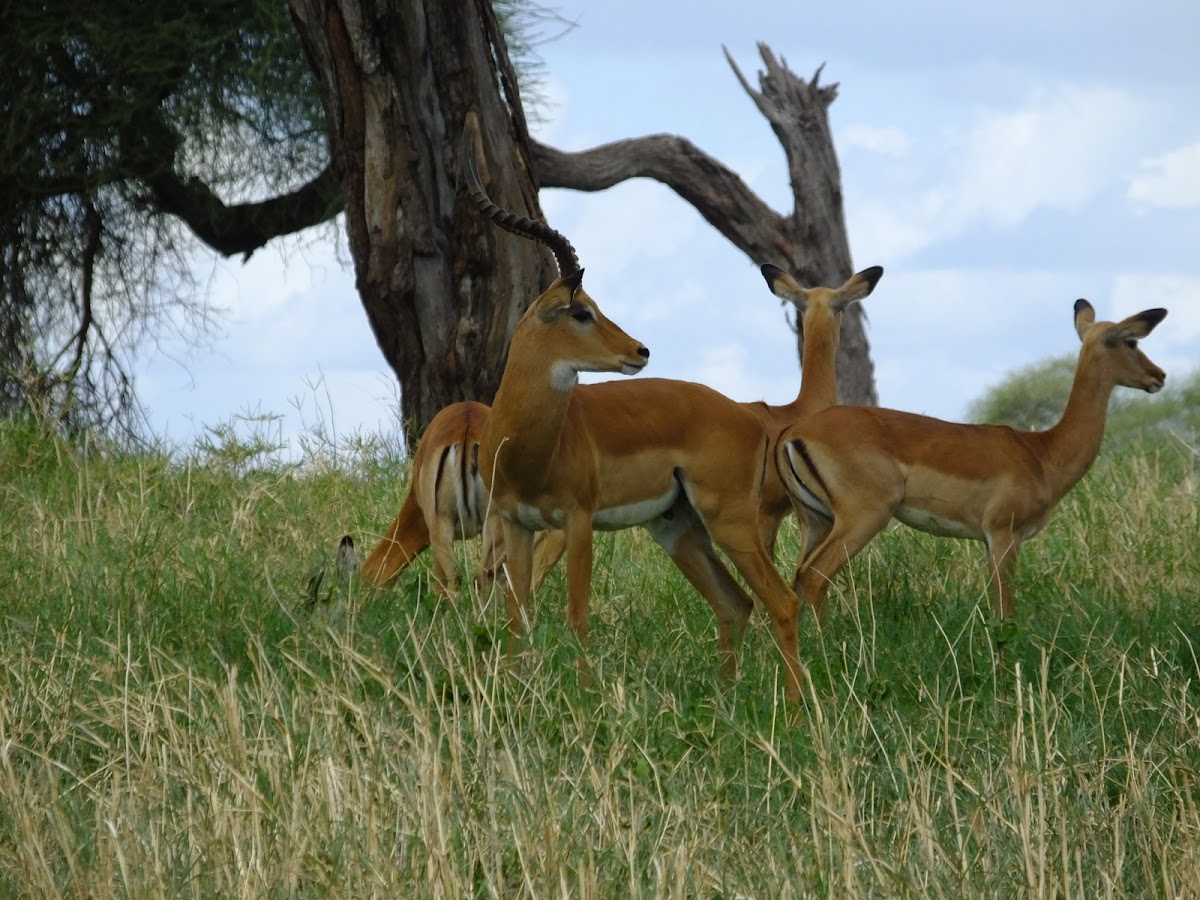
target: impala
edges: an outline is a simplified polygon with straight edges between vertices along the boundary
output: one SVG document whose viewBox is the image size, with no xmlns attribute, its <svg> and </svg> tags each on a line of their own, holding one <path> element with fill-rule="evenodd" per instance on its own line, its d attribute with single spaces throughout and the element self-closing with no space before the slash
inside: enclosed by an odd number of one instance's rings
<svg viewBox="0 0 1200 900">
<path fill-rule="evenodd" d="M 379 586 L 398 576 L 425 548 L 432 547 L 434 556 L 434 576 L 439 592 L 448 599 L 457 593 L 459 581 L 453 542 L 484 535 L 477 589 L 484 592 L 499 563 L 499 524 L 495 514 L 488 515 L 478 463 L 479 442 L 489 410 L 485 404 L 467 401 L 448 405 L 433 418 L 421 438 L 413 461 L 409 491 L 395 520 L 362 565 L 359 577 L 369 586 Z"/>
<path fill-rule="evenodd" d="M 476 401 L 461 401 L 445 407 L 433 417 L 421 438 L 412 465 L 409 490 L 397 517 L 363 563 L 358 575 L 368 587 L 382 586 L 400 575 L 421 553 L 432 547 L 434 558 L 434 577 L 440 595 L 452 600 L 460 588 L 453 543 L 482 535 L 481 561 L 475 576 L 476 594 L 485 597 L 504 562 L 501 528 L 495 509 L 488 504 L 478 466 L 479 442 L 490 407 Z M 534 567 L 534 588 L 540 585 L 563 551 L 564 539 L 560 532 L 547 532 L 538 536 Z"/>
<path fill-rule="evenodd" d="M 762 402 L 744 403 L 762 420 L 770 435 L 776 437 L 789 426 L 814 413 L 839 403 L 835 362 L 841 327 L 841 316 L 849 306 L 871 294 L 883 274 L 883 267 L 874 266 L 855 274 L 836 290 L 824 287 L 805 288 L 790 274 L 771 264 L 764 264 L 761 268 L 768 285 L 776 295 L 795 304 L 800 315 L 799 326 L 804 341 L 800 388 L 796 399 L 785 405 L 772 405 Z M 772 555 L 780 524 L 792 508 L 790 496 L 774 465 L 769 465 L 760 507 L 760 523 L 765 544 Z M 774 459 L 775 441 L 769 449 L 769 458 Z"/>
<path fill-rule="evenodd" d="M 1075 303 L 1075 326 L 1082 343 L 1073 384 L 1061 421 L 1047 430 L 1033 433 L 1004 426 L 958 424 L 889 409 L 848 406 L 828 408 L 789 428 L 780 438 L 777 459 L 780 474 L 804 522 L 804 548 L 794 582 L 798 595 L 821 615 L 832 578 L 893 519 L 934 535 L 982 540 L 987 548 L 994 614 L 1009 618 L 1015 611 L 1010 575 L 1023 542 L 1044 528 L 1055 506 L 1089 469 L 1100 450 L 1111 392 L 1119 385 L 1155 393 L 1163 387 L 1166 376 L 1136 346 L 1168 314 L 1165 309 L 1145 310 L 1118 323 L 1096 322 L 1094 308 L 1083 298 Z"/>
<path fill-rule="evenodd" d="M 712 541 L 721 547 L 768 609 L 785 663 L 788 696 L 799 697 L 801 674 L 797 653 L 798 600 L 773 565 L 758 528 L 758 509 L 767 469 L 769 437 L 761 419 L 751 410 L 700 384 L 658 379 L 576 386 L 578 371 L 636 372 L 644 366 L 649 353 L 606 319 L 582 287 L 582 273 L 568 240 L 548 226 L 501 210 L 486 196 L 470 149 L 464 154 L 469 193 L 499 226 L 547 244 L 558 260 L 561 275 L 530 307 L 513 332 L 508 361 L 480 442 L 480 467 L 491 501 L 500 513 L 507 560 L 510 651 L 521 633 L 531 584 L 534 532 L 553 529 L 564 530 L 567 556 L 568 622 L 585 648 L 595 529 L 618 529 L 644 524 L 713 608 L 718 621 L 723 673 L 736 667 L 735 649 L 753 605 L 715 556 Z"/>
</svg>

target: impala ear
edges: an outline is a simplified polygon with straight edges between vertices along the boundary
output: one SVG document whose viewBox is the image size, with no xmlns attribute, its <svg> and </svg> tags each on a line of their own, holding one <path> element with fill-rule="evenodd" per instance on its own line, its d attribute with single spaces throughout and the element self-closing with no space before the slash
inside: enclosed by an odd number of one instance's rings
<svg viewBox="0 0 1200 900">
<path fill-rule="evenodd" d="M 1141 312 L 1127 318 L 1113 327 L 1105 339 L 1105 344 L 1114 345 L 1128 339 L 1140 339 L 1149 334 L 1167 315 L 1167 310 L 1163 308 L 1156 308 Z"/>
<path fill-rule="evenodd" d="M 583 271 L 581 269 L 560 278 L 535 300 L 531 308 L 539 319 L 543 322 L 549 323 L 556 319 L 560 312 L 570 306 L 581 287 Z"/>
<path fill-rule="evenodd" d="M 845 282 L 838 291 L 835 306 L 839 311 L 845 308 L 851 303 L 861 300 L 872 293 L 883 274 L 883 268 L 879 266 L 873 266 L 858 272 Z"/>
<path fill-rule="evenodd" d="M 1074 309 L 1074 320 L 1077 333 L 1082 341 L 1084 336 L 1095 320 L 1095 311 L 1091 304 L 1085 299 L 1081 298 L 1075 302 Z"/>
<path fill-rule="evenodd" d="M 761 266 L 761 271 L 771 291 L 777 296 L 793 303 L 803 312 L 808 300 L 807 292 L 796 280 L 792 275 L 775 265 L 767 263 Z"/>
</svg>

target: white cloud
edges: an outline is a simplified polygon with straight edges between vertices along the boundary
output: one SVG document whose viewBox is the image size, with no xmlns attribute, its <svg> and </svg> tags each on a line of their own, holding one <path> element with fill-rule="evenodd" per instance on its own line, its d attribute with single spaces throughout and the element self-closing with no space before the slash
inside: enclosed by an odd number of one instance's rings
<svg viewBox="0 0 1200 900">
<path fill-rule="evenodd" d="M 1113 89 L 1064 86 L 1037 92 L 1023 109 L 983 114 L 964 137 L 952 201 L 946 205 L 949 216 L 963 225 L 979 219 L 1009 229 L 1041 208 L 1075 212 L 1107 185 L 1114 182 L 1132 143 L 1128 136 L 1143 118 L 1142 108 L 1133 95 Z"/>
<path fill-rule="evenodd" d="M 967 127 L 914 137 L 912 149 L 897 166 L 921 168 L 906 175 L 894 174 L 892 180 L 905 183 L 865 192 L 865 199 L 848 198 L 848 213 L 857 256 L 865 250 L 863 258 L 896 260 L 979 227 L 1013 230 L 1041 209 L 1075 214 L 1106 189 L 1118 187 L 1135 151 L 1133 138 L 1148 113 L 1132 94 L 1114 89 L 1064 85 L 1036 90 L 1020 108 L 979 110 Z"/>
<path fill-rule="evenodd" d="M 623 275 L 622 265 L 640 259 L 660 260 L 679 250 L 695 235 L 698 217 L 690 207 L 664 186 L 642 179 L 618 185 L 601 193 L 587 195 L 586 203 L 581 204 L 582 216 L 571 228 L 572 239 L 581 249 L 581 259 L 605 260 L 605 278 Z"/>
<path fill-rule="evenodd" d="M 1200 141 L 1161 155 L 1142 160 L 1139 174 L 1130 181 L 1127 197 L 1137 205 L 1143 207 L 1179 207 L 1200 206 Z"/>
<path fill-rule="evenodd" d="M 887 156 L 899 158 L 907 155 L 912 145 L 910 138 L 900 129 L 893 127 L 874 127 L 863 124 L 849 125 L 838 131 L 837 140 L 840 150 L 847 151 L 858 149 Z"/>
<path fill-rule="evenodd" d="M 684 369 L 678 377 L 707 385 L 727 396 L 740 401 L 753 401 L 769 397 L 778 390 L 774 382 L 754 377 L 747 345 L 739 343 L 725 343 L 706 347 L 692 365 Z"/>
<path fill-rule="evenodd" d="M 1072 306 L 1078 294 L 1078 278 L 1070 273 L 989 269 L 896 269 L 889 270 L 869 300 L 869 338 L 876 367 L 876 382 L 881 404 L 952 420 L 962 420 L 968 405 L 1009 372 L 1050 357 L 1074 352 L 1079 344 L 1072 325 Z"/>
</svg>

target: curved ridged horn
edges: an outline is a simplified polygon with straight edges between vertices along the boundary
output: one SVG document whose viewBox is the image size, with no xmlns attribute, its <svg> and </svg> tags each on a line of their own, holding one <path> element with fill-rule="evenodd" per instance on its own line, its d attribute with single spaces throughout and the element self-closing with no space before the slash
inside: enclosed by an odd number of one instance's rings
<svg viewBox="0 0 1200 900">
<path fill-rule="evenodd" d="M 517 235 L 535 240 L 547 246 L 555 256 L 560 276 L 565 277 L 576 273 L 581 269 L 575 249 L 566 237 L 543 222 L 513 213 L 497 206 L 485 192 L 478 170 L 471 140 L 466 140 L 464 148 L 464 166 L 466 171 L 468 192 L 484 214 L 500 227 Z"/>
</svg>

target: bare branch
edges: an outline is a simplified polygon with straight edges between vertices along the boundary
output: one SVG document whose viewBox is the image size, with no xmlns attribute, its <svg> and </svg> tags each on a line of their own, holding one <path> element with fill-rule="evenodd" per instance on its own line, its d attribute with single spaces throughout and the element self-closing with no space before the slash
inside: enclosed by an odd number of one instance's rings
<svg viewBox="0 0 1200 900">
<path fill-rule="evenodd" d="M 162 172 L 147 179 L 159 209 L 181 218 L 201 240 L 226 257 L 242 252 L 247 257 L 270 240 L 328 220 L 341 212 L 343 204 L 341 175 L 332 161 L 318 176 L 294 191 L 264 201 L 228 206 L 206 184 L 195 178 L 183 179 L 171 172 Z"/>
<path fill-rule="evenodd" d="M 535 168 L 542 187 L 556 187 L 584 191 L 601 191 L 631 178 L 644 177 L 653 179 L 669 187 L 690 204 L 714 227 L 755 262 L 779 258 L 791 259 L 796 251 L 784 235 L 783 218 L 760 199 L 737 174 L 684 138 L 665 133 L 614 142 L 581 152 L 567 153 L 534 141 Z"/>
</svg>

